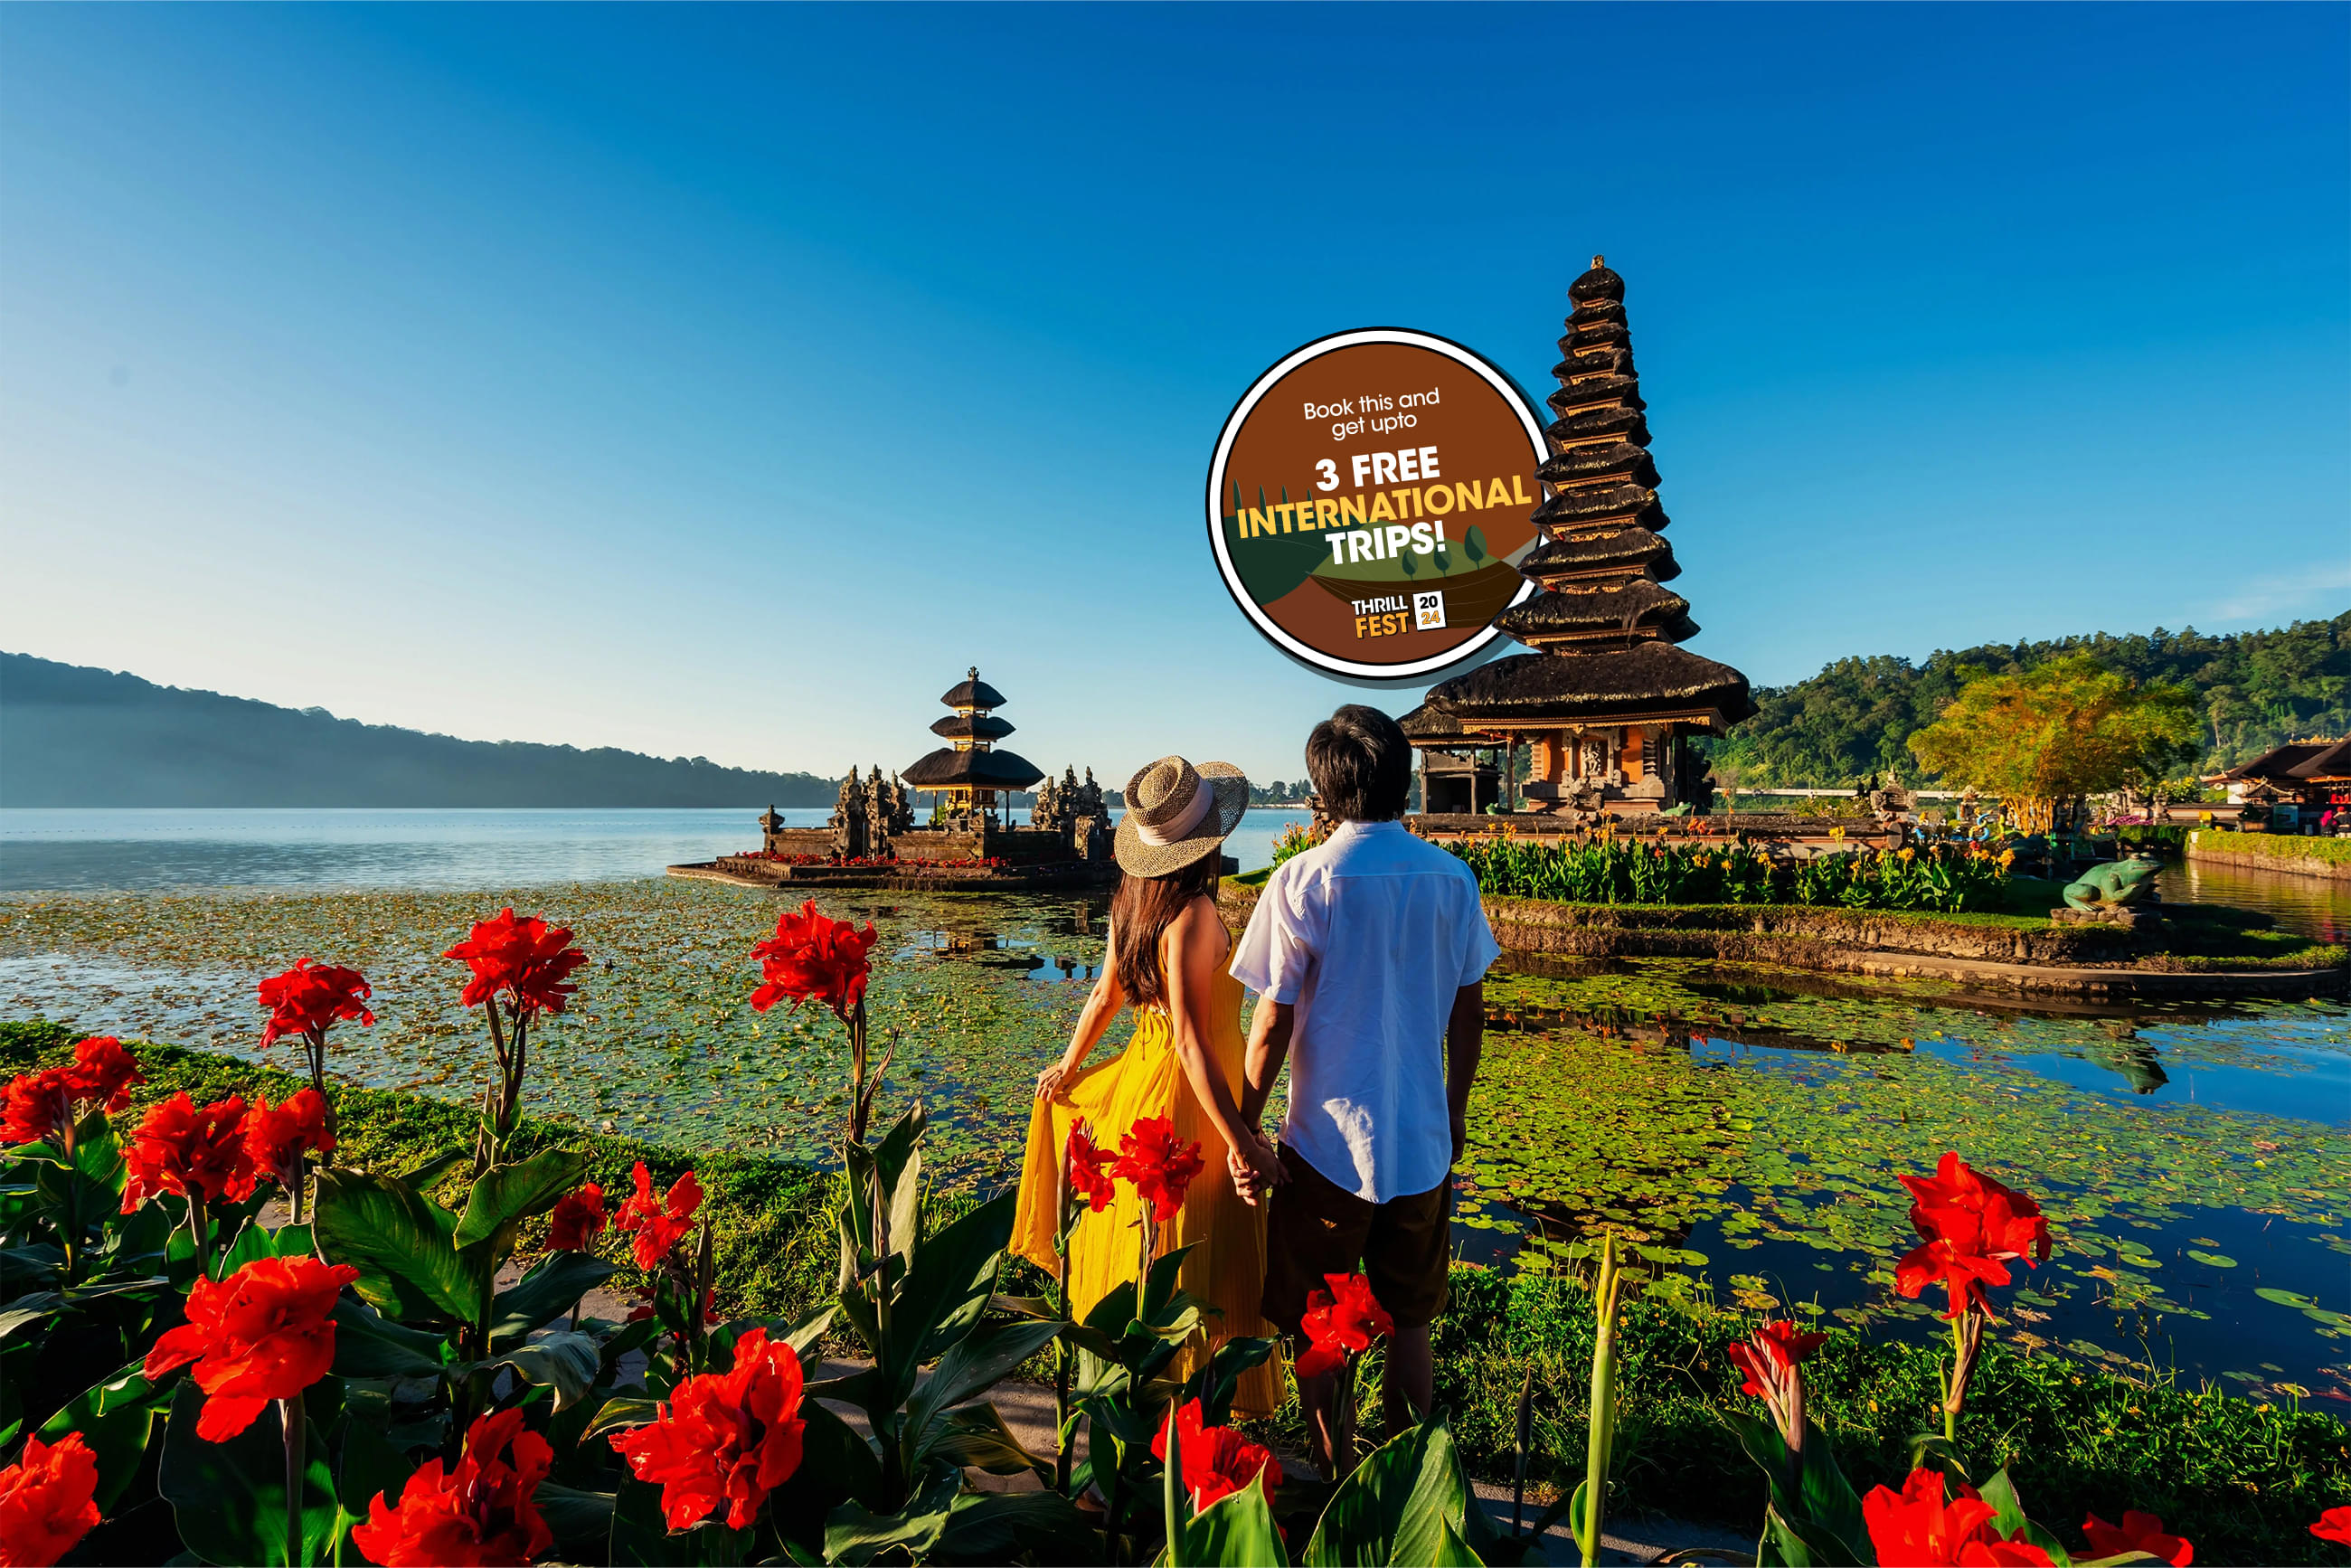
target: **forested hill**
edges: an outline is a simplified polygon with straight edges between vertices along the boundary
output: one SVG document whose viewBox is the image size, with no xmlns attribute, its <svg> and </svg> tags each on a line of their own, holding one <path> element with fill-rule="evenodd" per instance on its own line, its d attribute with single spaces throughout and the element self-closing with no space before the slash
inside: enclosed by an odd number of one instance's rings
<svg viewBox="0 0 2351 1568">
<path fill-rule="evenodd" d="M 465 740 L 203 692 L 160 686 L 136 676 L 0 653 L 0 806 L 503 808 L 599 808 L 830 806 L 838 785 L 810 775 L 727 768 L 700 758 L 667 759 L 611 748 Z"/>
<path fill-rule="evenodd" d="M 2351 730 L 2351 612 L 2326 621 L 2298 622 L 2283 629 L 2210 637 L 2190 630 L 2116 636 L 2105 633 L 1935 653 L 1922 664 L 1889 655 L 1842 659 L 1801 684 L 1755 691 L 1759 713 L 1711 747 L 1719 779 L 1734 768 L 1742 785 L 1839 788 L 1880 771 L 1917 783 L 1919 771 L 1905 743 L 1964 682 L 1968 672 L 2018 673 L 2053 658 L 2084 653 L 2134 680 L 2183 685 L 2191 690 L 2205 724 L 2206 754 L 2195 770 L 2210 773 L 2292 739 Z"/>
</svg>

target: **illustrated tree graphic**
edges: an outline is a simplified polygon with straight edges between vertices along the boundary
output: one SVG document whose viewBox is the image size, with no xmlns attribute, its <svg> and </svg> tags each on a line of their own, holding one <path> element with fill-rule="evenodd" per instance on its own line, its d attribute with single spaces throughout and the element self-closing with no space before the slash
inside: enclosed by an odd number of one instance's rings
<svg viewBox="0 0 2351 1568">
<path fill-rule="evenodd" d="M 1488 552 L 1485 539 L 1479 528 L 1473 525 L 1467 530 L 1462 548 L 1475 569 L 1487 556 Z"/>
<path fill-rule="evenodd" d="M 1448 573 L 1451 563 L 1449 542 L 1439 542 L 1435 548 L 1433 554 L 1434 562 L 1441 575 Z"/>
<path fill-rule="evenodd" d="M 1408 580 L 1416 577 L 1417 568 L 1414 553 L 1407 549 L 1399 551 L 1396 559 Z"/>
</svg>

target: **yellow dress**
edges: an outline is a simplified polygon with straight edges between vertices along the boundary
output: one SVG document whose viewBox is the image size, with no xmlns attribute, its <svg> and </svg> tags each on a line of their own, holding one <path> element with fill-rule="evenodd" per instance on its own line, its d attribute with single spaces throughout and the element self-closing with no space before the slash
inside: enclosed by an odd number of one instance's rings
<svg viewBox="0 0 2351 1568">
<path fill-rule="evenodd" d="M 1118 1057 L 1081 1069 L 1052 1101 L 1034 1101 L 1011 1244 L 1015 1252 L 1051 1274 L 1058 1269 L 1055 1247 L 1061 1157 L 1071 1124 L 1083 1119 L 1098 1145 L 1115 1152 L 1121 1136 L 1140 1119 L 1172 1116 L 1178 1138 L 1199 1142 L 1204 1164 L 1174 1222 L 1161 1229 L 1158 1254 L 1191 1245 L 1179 1276 L 1180 1288 L 1212 1309 L 1205 1320 L 1212 1347 L 1232 1337 L 1272 1337 L 1260 1314 L 1265 1263 L 1264 1209 L 1246 1204 L 1231 1182 L 1222 1138 L 1198 1101 L 1173 1049 L 1169 1019 L 1156 1007 L 1139 1010 L 1136 1031 Z M 1121 1181 L 1113 1201 L 1100 1213 L 1082 1208 L 1071 1239 L 1071 1300 L 1081 1320 L 1108 1291 L 1135 1277 L 1143 1206 L 1130 1185 Z M 1208 1055 L 1239 1102 L 1245 1045 L 1239 1026 L 1244 988 L 1219 967 L 1209 1006 Z M 1233 1407 L 1237 1415 L 1268 1416 L 1281 1401 L 1282 1389 L 1278 1354 L 1239 1379 Z M 1197 1370 L 1199 1353 L 1196 1341 L 1176 1366 L 1180 1376 Z"/>
</svg>

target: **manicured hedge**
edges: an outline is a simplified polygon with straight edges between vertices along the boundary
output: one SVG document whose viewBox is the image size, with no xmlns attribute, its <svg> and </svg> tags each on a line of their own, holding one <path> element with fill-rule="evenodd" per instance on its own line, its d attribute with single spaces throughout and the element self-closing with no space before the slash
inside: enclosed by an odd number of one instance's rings
<svg viewBox="0 0 2351 1568">
<path fill-rule="evenodd" d="M 2189 839 L 2191 855 L 2200 849 L 2208 852 L 2287 861 L 2303 860 L 2331 865 L 2351 865 L 2351 838 L 2324 837 L 2199 830 Z"/>
</svg>

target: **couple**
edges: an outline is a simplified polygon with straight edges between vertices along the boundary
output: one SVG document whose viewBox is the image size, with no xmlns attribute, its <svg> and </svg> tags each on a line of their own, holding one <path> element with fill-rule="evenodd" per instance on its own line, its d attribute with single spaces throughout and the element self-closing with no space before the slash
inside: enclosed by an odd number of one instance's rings
<svg viewBox="0 0 2351 1568">
<path fill-rule="evenodd" d="M 1213 1309 L 1211 1338 L 1299 1334 L 1309 1295 L 1331 1274 L 1364 1273 L 1395 1323 L 1384 1397 L 1391 1427 L 1431 1407 L 1430 1324 L 1447 1305 L 1451 1166 L 1458 1159 L 1482 1034 L 1481 977 L 1499 952 L 1467 866 L 1402 827 L 1413 766 L 1410 747 L 1395 721 L 1374 708 L 1349 705 L 1315 727 L 1306 745 L 1308 771 L 1336 831 L 1274 871 L 1238 944 L 1216 908 L 1222 842 L 1242 818 L 1249 786 L 1235 768 L 1163 758 L 1130 781 L 1115 843 L 1123 877 L 1113 903 L 1105 963 L 1065 1053 L 1040 1075 L 1015 1222 L 1015 1249 L 1051 1271 L 1061 1160 L 1071 1125 L 1082 1119 L 1106 1148 L 1143 1117 L 1173 1117 L 1178 1138 L 1199 1141 L 1208 1165 L 1160 1238 L 1161 1252 L 1191 1245 L 1179 1284 Z M 1140 1203 L 1123 1183 L 1108 1210 L 1082 1213 L 1070 1241 L 1071 1302 L 1079 1317 L 1134 1271 Z M 1318 1462 L 1328 1475 L 1338 1373 L 1302 1380 L 1300 1391 Z M 1269 1416 L 1282 1396 L 1278 1359 L 1243 1376 L 1233 1405 L 1238 1414 Z M 1085 1061 L 1122 1009 L 1131 1005 L 1138 1021 L 1123 1052 L 1090 1069 Z M 1284 1061 L 1291 1073 L 1278 1144 L 1259 1124 Z M 1239 1028 L 1244 987 L 1259 997 L 1246 1042 Z"/>
</svg>

